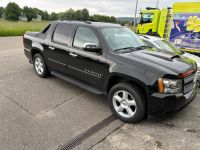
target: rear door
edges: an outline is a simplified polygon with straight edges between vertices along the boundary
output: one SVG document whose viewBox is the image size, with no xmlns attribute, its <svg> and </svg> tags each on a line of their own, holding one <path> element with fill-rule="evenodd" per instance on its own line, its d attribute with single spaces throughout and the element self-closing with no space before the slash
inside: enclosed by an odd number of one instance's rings
<svg viewBox="0 0 200 150">
<path fill-rule="evenodd" d="M 71 42 L 71 38 L 74 30 L 72 25 L 71 24 L 63 23 L 59 23 L 55 28 L 55 29 L 52 35 L 51 40 L 46 49 L 46 53 L 44 54 L 47 56 L 47 60 L 48 66 L 53 70 L 62 73 L 66 74 L 67 72 L 67 66 L 66 61 L 68 60 L 69 54 L 69 48 L 68 46 Z"/>
</svg>

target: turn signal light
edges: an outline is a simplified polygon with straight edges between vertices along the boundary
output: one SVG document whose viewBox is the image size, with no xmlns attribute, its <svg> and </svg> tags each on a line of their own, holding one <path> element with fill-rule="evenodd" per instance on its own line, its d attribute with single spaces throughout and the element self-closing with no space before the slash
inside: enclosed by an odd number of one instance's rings
<svg viewBox="0 0 200 150">
<path fill-rule="evenodd" d="M 163 79 L 161 77 L 158 81 L 159 91 L 159 93 L 163 93 L 164 92 L 164 88 Z"/>
</svg>

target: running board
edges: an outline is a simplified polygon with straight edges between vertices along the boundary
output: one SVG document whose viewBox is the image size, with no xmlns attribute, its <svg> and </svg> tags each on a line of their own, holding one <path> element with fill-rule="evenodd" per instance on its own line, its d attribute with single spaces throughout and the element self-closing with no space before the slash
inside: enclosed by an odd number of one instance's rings
<svg viewBox="0 0 200 150">
<path fill-rule="evenodd" d="M 51 71 L 51 74 L 65 81 L 75 85 L 88 91 L 95 94 L 101 95 L 105 94 L 105 93 L 95 88 L 94 88 L 91 86 L 87 84 L 80 81 L 78 81 L 68 76 L 66 76 L 62 74 L 55 71 Z"/>
</svg>

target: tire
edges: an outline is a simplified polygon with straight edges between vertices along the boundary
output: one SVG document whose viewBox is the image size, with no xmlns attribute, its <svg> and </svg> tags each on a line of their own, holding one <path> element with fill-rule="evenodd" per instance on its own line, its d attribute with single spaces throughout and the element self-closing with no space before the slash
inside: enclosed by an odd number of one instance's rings
<svg viewBox="0 0 200 150">
<path fill-rule="evenodd" d="M 49 74 L 49 72 L 46 64 L 41 54 L 39 53 L 38 53 L 34 55 L 33 60 L 33 66 L 36 73 L 39 77 L 44 78 L 48 76 Z"/>
<path fill-rule="evenodd" d="M 122 121 L 128 123 L 136 123 L 143 119 L 144 118 L 146 113 L 145 108 L 145 99 L 141 92 L 139 88 L 128 83 L 120 83 L 112 87 L 108 95 L 108 100 L 110 108 L 115 116 L 121 120 Z"/>
</svg>

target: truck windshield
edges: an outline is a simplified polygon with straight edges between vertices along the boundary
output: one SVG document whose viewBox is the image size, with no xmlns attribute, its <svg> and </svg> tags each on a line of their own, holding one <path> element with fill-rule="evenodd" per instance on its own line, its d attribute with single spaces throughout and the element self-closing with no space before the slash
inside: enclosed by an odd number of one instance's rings
<svg viewBox="0 0 200 150">
<path fill-rule="evenodd" d="M 141 15 L 141 23 L 144 23 L 142 24 L 147 23 L 152 23 L 154 15 L 153 13 L 145 13 Z"/>
<path fill-rule="evenodd" d="M 182 55 L 184 53 L 178 49 L 172 44 L 169 42 L 165 40 L 155 40 L 157 41 L 153 41 L 163 50 L 169 51 L 179 55 Z"/>
<path fill-rule="evenodd" d="M 117 50 L 127 51 L 127 49 L 131 49 L 133 50 L 139 47 L 145 46 L 145 45 L 141 39 L 132 31 L 129 29 L 125 27 L 116 27 L 112 28 L 102 28 L 102 30 L 101 31 L 107 42 L 110 47 L 113 51 L 119 51 Z"/>
</svg>

